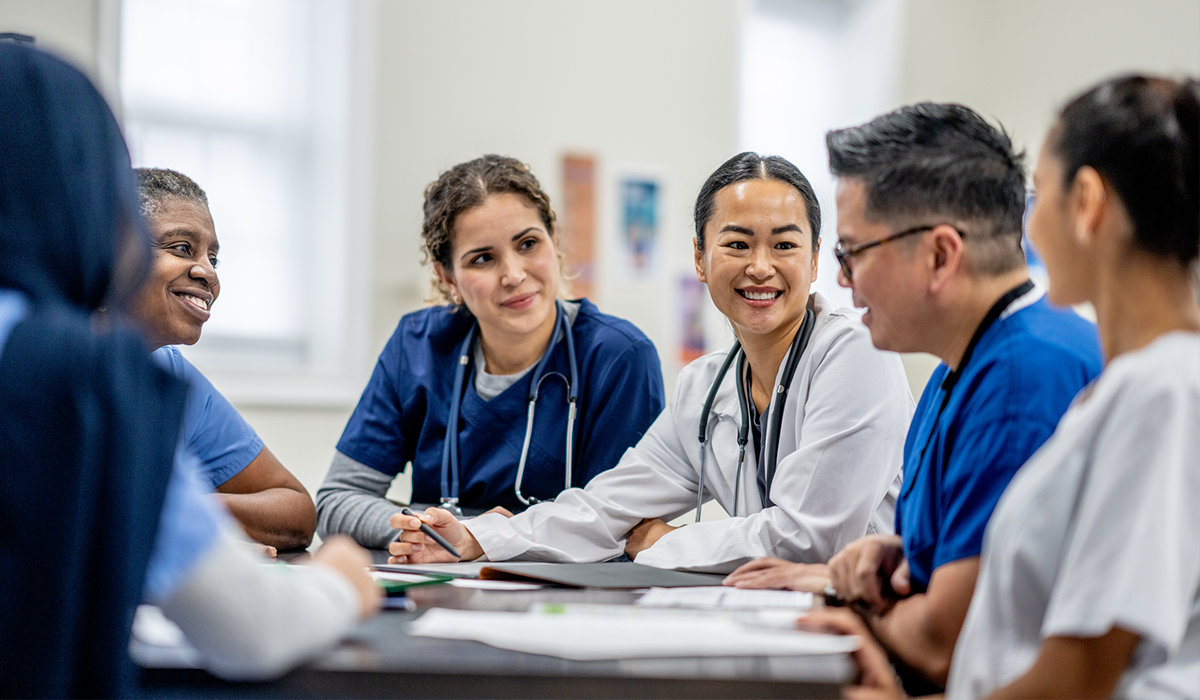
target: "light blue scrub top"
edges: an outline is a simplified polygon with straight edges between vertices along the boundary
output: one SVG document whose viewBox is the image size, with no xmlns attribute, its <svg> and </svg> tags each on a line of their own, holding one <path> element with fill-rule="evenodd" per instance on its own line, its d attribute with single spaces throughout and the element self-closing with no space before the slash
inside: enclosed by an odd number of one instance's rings
<svg viewBox="0 0 1200 700">
<path fill-rule="evenodd" d="M 214 490 L 240 472 L 254 460 L 263 449 L 264 442 L 230 403 L 195 366 L 185 359 L 177 346 L 165 346 L 153 352 L 151 356 L 158 364 L 189 384 L 188 396 L 184 414 L 183 445 L 198 458 L 197 470 L 209 490 Z"/>
<path fill-rule="evenodd" d="M 228 518 L 202 484 L 197 472 L 198 459 L 184 449 L 182 444 L 176 452 L 175 464 L 167 489 L 154 549 L 146 572 L 144 597 L 148 602 L 159 603 L 169 599 L 197 562 L 217 540 L 220 524 Z M 0 357 L 13 327 L 26 315 L 27 303 L 23 295 L 13 290 L 0 289 Z"/>
</svg>

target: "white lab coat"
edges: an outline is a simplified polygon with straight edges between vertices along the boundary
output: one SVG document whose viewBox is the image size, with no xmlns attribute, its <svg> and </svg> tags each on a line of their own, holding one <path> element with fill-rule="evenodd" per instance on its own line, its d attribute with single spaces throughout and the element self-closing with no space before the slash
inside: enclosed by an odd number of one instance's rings
<svg viewBox="0 0 1200 700">
<path fill-rule="evenodd" d="M 801 357 L 785 403 L 775 476 L 769 493 L 773 506 L 765 509 L 758 493 L 753 440 L 747 447 L 736 511 L 740 517 L 689 525 L 668 534 L 635 558 L 638 564 L 725 573 L 758 556 L 774 556 L 800 562 L 824 562 L 848 543 L 869 533 L 893 533 L 895 499 L 899 491 L 904 441 L 914 405 L 898 355 L 876 351 L 856 312 L 832 309 L 824 298 L 814 292 L 808 304 L 817 313 L 810 343 Z M 626 452 L 617 466 L 595 477 L 586 487 L 566 490 L 550 503 L 539 504 L 509 519 L 495 513 L 464 522 L 491 560 L 600 561 L 622 554 L 628 532 L 644 518 L 674 519 L 696 506 L 700 460 L 698 425 L 703 404 L 727 351 L 704 356 L 681 370 L 672 400 L 638 444 Z M 712 405 L 706 463 L 705 500 L 715 498 L 729 514 L 735 512 L 734 497 L 738 450 L 736 439 L 740 418 L 734 371 L 728 372 Z"/>
</svg>

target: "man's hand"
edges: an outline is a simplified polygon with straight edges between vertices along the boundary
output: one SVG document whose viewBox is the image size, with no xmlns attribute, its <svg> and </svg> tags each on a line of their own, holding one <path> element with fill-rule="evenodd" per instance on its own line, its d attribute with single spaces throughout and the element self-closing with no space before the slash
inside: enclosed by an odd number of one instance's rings
<svg viewBox="0 0 1200 700">
<path fill-rule="evenodd" d="M 723 579 L 723 585 L 751 589 L 781 589 L 819 593 L 823 592 L 831 580 L 828 565 L 795 563 L 772 557 L 761 557 L 743 565 Z"/>
<path fill-rule="evenodd" d="M 398 540 L 389 544 L 389 564 L 453 562 L 458 560 L 419 530 L 423 522 L 431 527 L 462 553 L 462 561 L 478 559 L 483 553 L 482 548 L 470 532 L 448 511 L 442 508 L 431 507 L 416 517 L 395 513 L 389 521 L 392 527 L 402 531 Z"/>
<path fill-rule="evenodd" d="M 311 557 L 312 564 L 332 568 L 343 576 L 352 584 L 359 596 L 360 608 L 360 619 L 366 619 L 378 611 L 383 592 L 366 570 L 372 563 L 371 557 L 367 551 L 359 546 L 351 539 L 343 535 L 335 535 L 325 540 L 323 546 Z"/>
<path fill-rule="evenodd" d="M 901 537 L 893 535 L 872 535 L 855 540 L 831 559 L 828 563 L 832 585 L 841 599 L 848 602 L 860 601 L 877 614 L 883 614 L 896 600 L 885 591 L 884 580 L 888 581 L 896 594 L 904 596 L 910 592 L 907 563 L 904 559 Z M 900 588 L 895 588 L 895 584 L 900 584 Z"/>
<path fill-rule="evenodd" d="M 635 560 L 636 556 L 656 543 L 661 537 L 678 528 L 668 525 L 660 519 L 643 519 L 629 534 L 625 549 L 626 554 L 631 560 Z"/>
</svg>

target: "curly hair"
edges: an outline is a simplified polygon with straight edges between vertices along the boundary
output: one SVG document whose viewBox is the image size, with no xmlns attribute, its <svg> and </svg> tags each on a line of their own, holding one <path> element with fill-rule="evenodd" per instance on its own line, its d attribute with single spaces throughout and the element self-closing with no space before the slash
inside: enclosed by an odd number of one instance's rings
<svg viewBox="0 0 1200 700">
<path fill-rule="evenodd" d="M 489 196 L 508 193 L 522 196 L 535 208 L 548 233 L 554 235 L 556 218 L 548 197 L 527 165 L 513 158 L 490 154 L 450 168 L 426 188 L 424 196 L 424 219 L 422 229 L 424 263 L 437 262 L 446 272 L 453 269 L 453 231 L 457 217 L 470 209 L 482 205 Z M 456 303 L 445 284 L 435 276 L 433 280 L 433 299 Z"/>
</svg>

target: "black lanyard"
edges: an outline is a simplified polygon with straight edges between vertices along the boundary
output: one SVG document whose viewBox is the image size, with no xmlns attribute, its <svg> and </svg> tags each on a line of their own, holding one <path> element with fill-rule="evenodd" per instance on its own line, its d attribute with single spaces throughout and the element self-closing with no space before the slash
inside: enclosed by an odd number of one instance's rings
<svg viewBox="0 0 1200 700">
<path fill-rule="evenodd" d="M 918 466 L 923 463 L 926 452 L 937 429 L 938 422 L 949 402 L 953 389 L 962 375 L 978 343 L 984 334 L 999 318 L 1009 306 L 1034 288 L 1034 282 L 1027 280 L 999 298 L 989 310 L 975 331 L 957 367 L 948 373 L 941 383 L 941 387 L 944 392 L 943 398 L 919 457 Z"/>
</svg>

